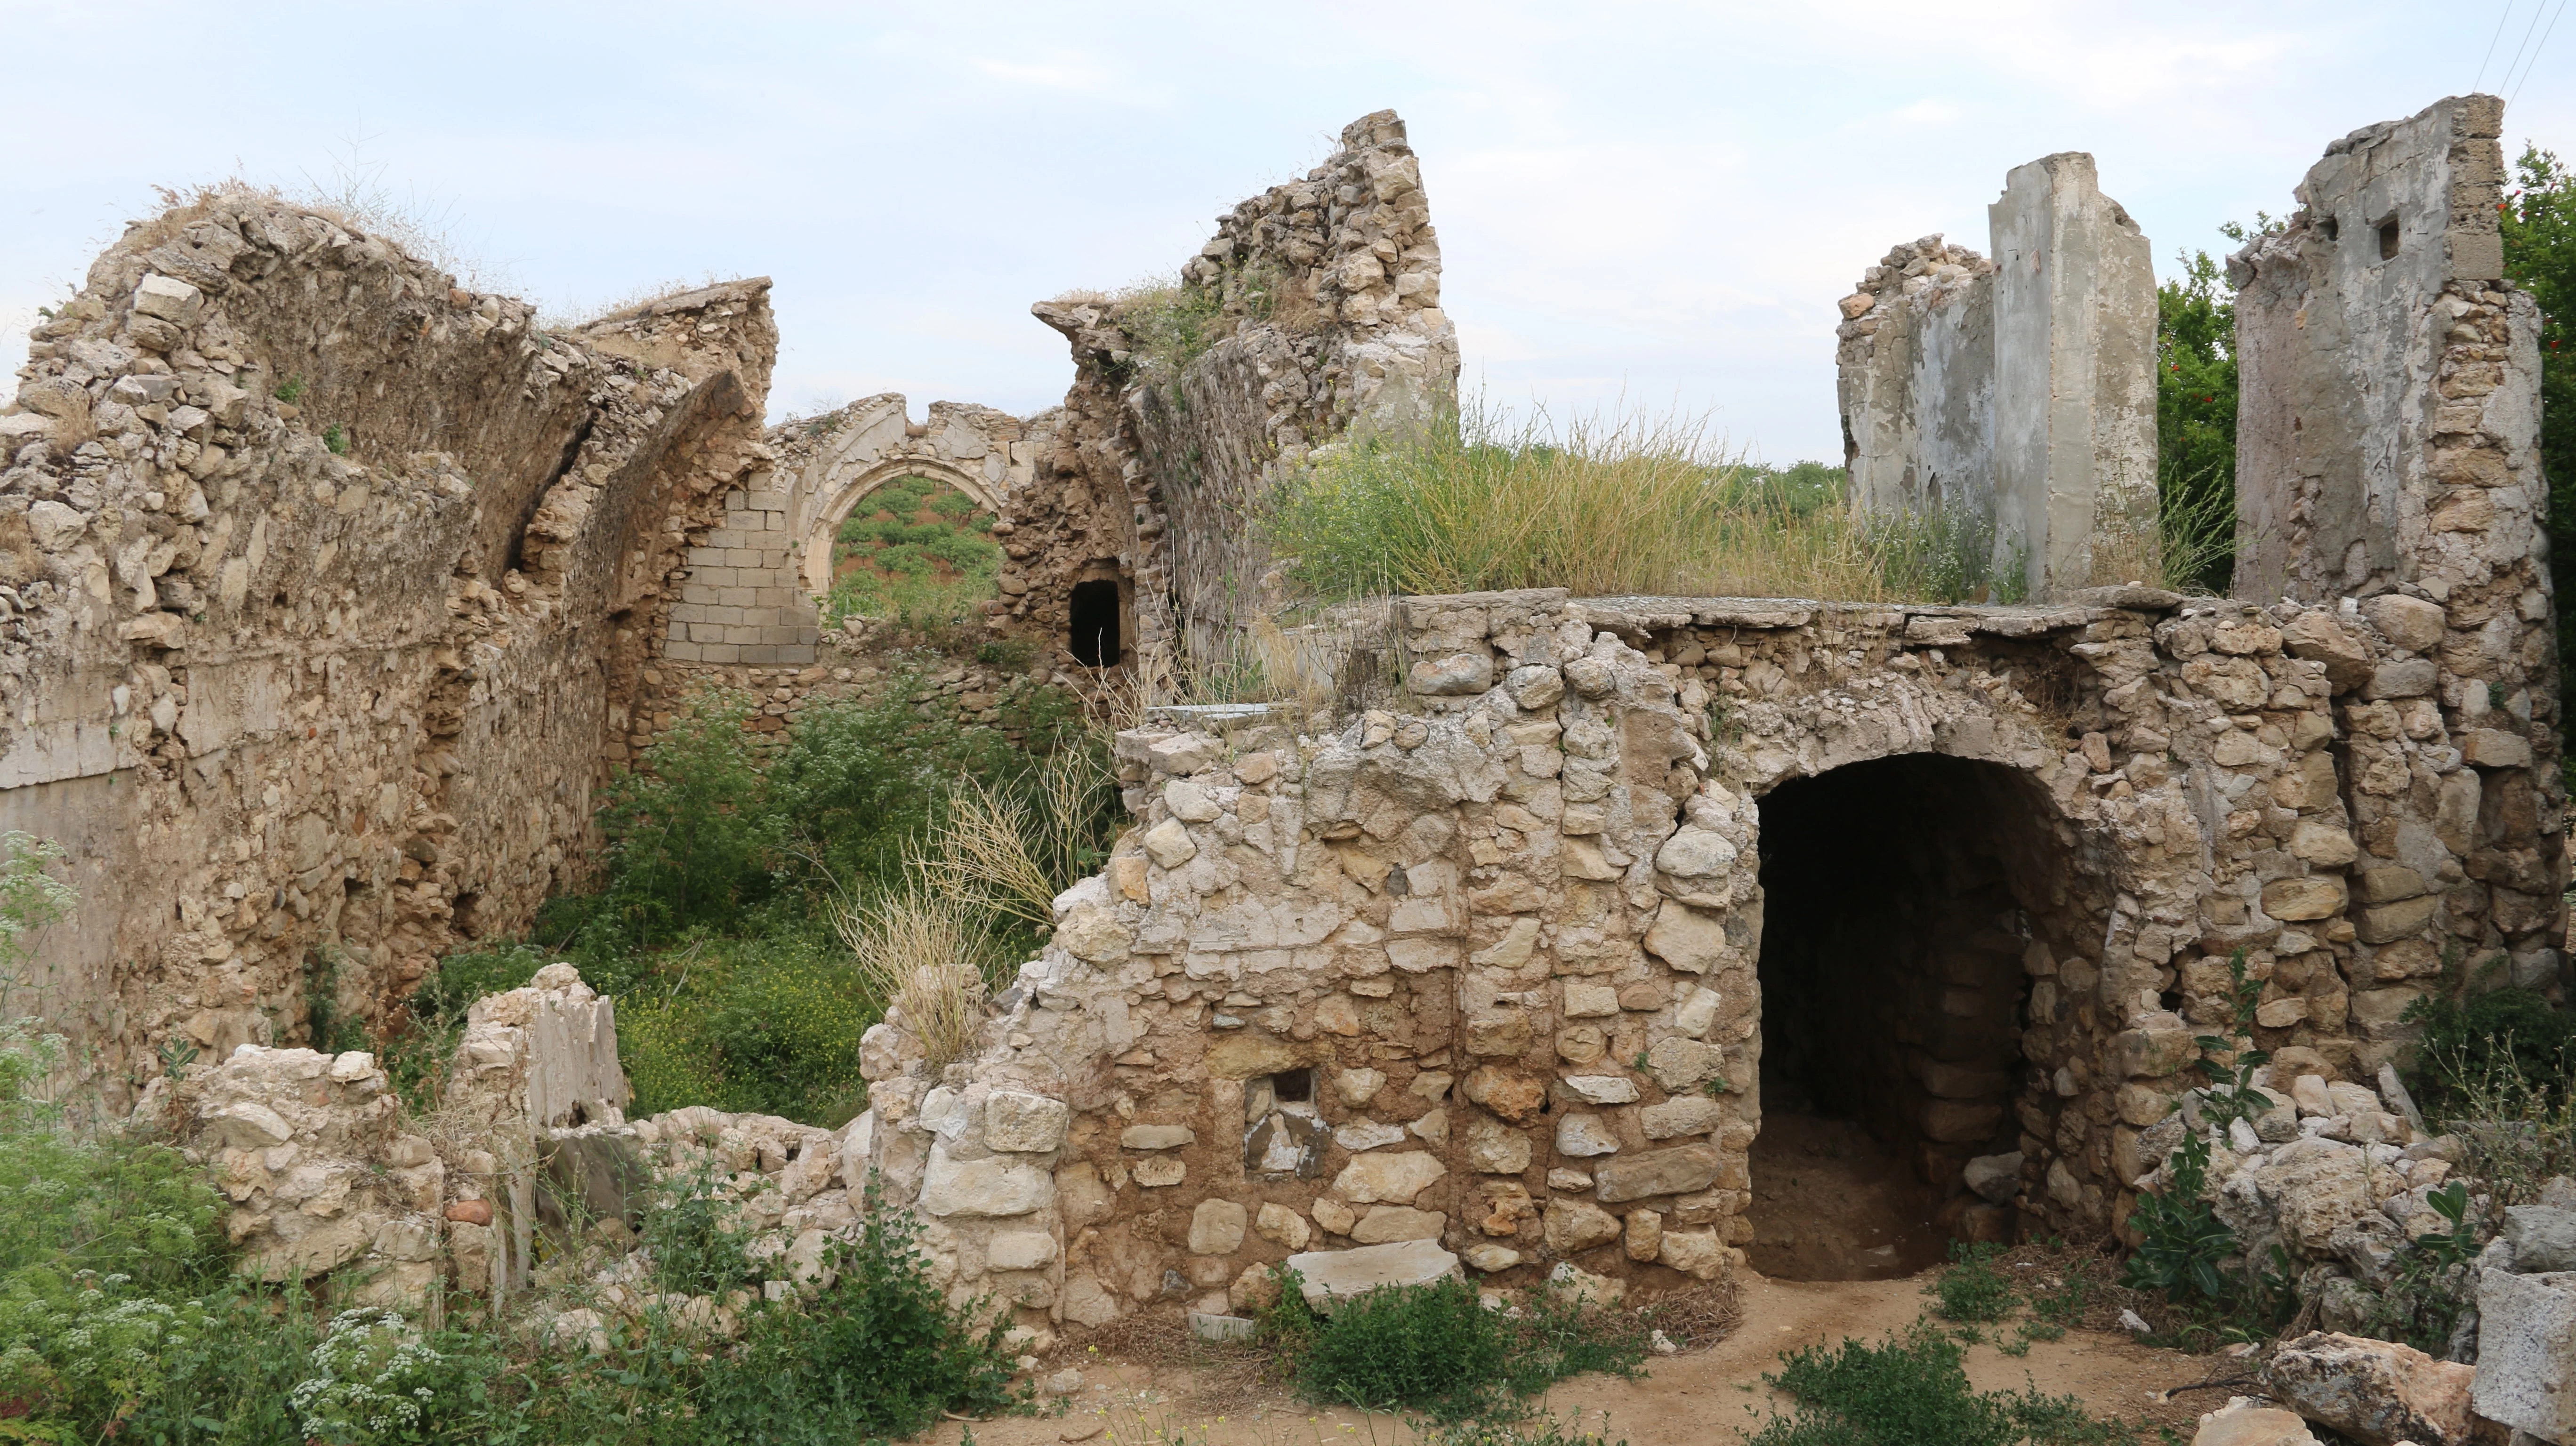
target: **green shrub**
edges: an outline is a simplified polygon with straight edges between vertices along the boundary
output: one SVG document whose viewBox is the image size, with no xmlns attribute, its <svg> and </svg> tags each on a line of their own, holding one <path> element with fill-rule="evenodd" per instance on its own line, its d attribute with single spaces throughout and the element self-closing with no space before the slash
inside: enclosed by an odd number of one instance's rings
<svg viewBox="0 0 2576 1446">
<path fill-rule="evenodd" d="M 696 1169 L 671 1171 L 656 1181 L 641 1223 L 640 1245 L 649 1256 L 653 1281 L 663 1290 L 684 1295 L 720 1296 L 757 1281 L 759 1275 L 747 1251 L 756 1227 L 747 1219 L 725 1173 L 712 1162 L 702 1162 Z"/>
<path fill-rule="evenodd" d="M 938 1420 L 944 1411 L 987 1416 L 1020 1403 L 1009 1385 L 1015 1366 L 1003 1339 L 1007 1317 L 979 1331 L 935 1287 L 917 1243 L 919 1224 L 908 1212 L 877 1208 L 872 1188 L 860 1237 L 826 1254 L 834 1282 L 794 1307 L 753 1313 L 739 1355 L 718 1367 L 709 1385 L 705 1411 L 710 1423 L 744 1440 L 791 1446 L 910 1437 Z"/>
<path fill-rule="evenodd" d="M 1547 1298 L 1524 1302 L 1516 1318 L 1484 1307 L 1475 1289 L 1452 1278 L 1421 1286 L 1383 1288 L 1337 1304 L 1330 1316 L 1317 1316 L 1306 1307 L 1300 1284 L 1291 1272 L 1284 1278 L 1280 1302 L 1264 1315 L 1263 1332 L 1288 1355 L 1298 1391 L 1315 1402 L 1371 1409 L 1416 1409 L 1446 1422 L 1514 1411 L 1515 1404 L 1568 1377 L 1593 1370 L 1633 1377 L 1647 1352 L 1642 1328 Z"/>
<path fill-rule="evenodd" d="M 746 906 L 764 895 L 780 840 L 781 820 L 765 806 L 765 782 L 746 723 L 758 710 L 750 696 L 730 691 L 710 691 L 693 698 L 684 713 L 647 751 L 642 768 L 618 774 L 610 782 L 599 816 L 608 882 L 590 914 L 589 930 L 645 947 L 669 939 L 692 925 L 723 927 L 737 921 Z"/>
<path fill-rule="evenodd" d="M 2003 1248 L 1994 1244 L 1953 1241 L 1950 1252 L 1952 1262 L 1927 1289 L 1939 1313 L 1949 1320 L 1971 1324 L 1989 1324 L 2005 1320 L 2015 1308 L 2015 1294 L 2010 1283 L 1993 1263 Z"/>
<path fill-rule="evenodd" d="M 2537 1086 L 2550 1100 L 2563 1099 L 2576 1082 L 2576 1012 L 2557 1009 L 2539 994 L 2515 986 L 2458 997 L 2450 994 L 2429 996 L 2410 1008 L 2406 1019 L 2423 1023 L 2424 1032 L 2417 1056 L 2417 1091 L 2421 1107 L 2438 1112 L 2464 1105 L 2482 1082 L 2508 1072 Z"/>
<path fill-rule="evenodd" d="M 693 1103 L 732 1112 L 757 1112 L 835 1128 L 864 1109 L 865 1084 L 858 1072 L 858 1042 L 885 1007 L 820 920 L 801 919 L 747 939 L 709 939 L 666 960 L 658 973 L 622 993 L 618 1000 L 621 1059 L 635 1093 L 634 1112 L 646 1115 Z"/>
<path fill-rule="evenodd" d="M 421 1331 L 394 1311 L 363 1307 L 335 1315 L 309 1356 L 310 1374 L 290 1391 L 289 1403 L 303 1427 L 306 1440 L 326 1446 L 398 1446 L 456 1439 L 451 1427 L 467 1425 L 484 1404 L 480 1362 L 461 1359 L 423 1338 Z"/>
<path fill-rule="evenodd" d="M 1776 1418 L 1746 1438 L 1755 1446 L 2103 1446 L 2130 1446 L 2137 1433 L 2118 1422 L 2095 1422 L 2074 1396 L 2048 1397 L 2031 1388 L 2019 1393 L 1977 1393 L 1971 1389 L 1962 1365 L 1963 1348 L 1956 1340 L 1923 1321 L 1906 1333 L 1873 1346 L 1847 1339 L 1837 1349 L 1820 1346 L 1783 1356 L 1784 1370 L 1764 1378 L 1799 1402 L 1795 1414 Z"/>
</svg>

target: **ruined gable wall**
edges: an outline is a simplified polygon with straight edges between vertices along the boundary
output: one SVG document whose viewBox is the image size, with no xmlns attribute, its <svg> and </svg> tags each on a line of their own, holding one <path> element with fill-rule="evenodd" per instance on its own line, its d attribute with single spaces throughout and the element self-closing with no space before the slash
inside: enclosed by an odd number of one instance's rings
<svg viewBox="0 0 2576 1446">
<path fill-rule="evenodd" d="M 1993 264 L 1966 247 L 1947 244 L 1938 234 L 1892 248 L 1840 304 L 1845 318 L 1837 332 L 1838 394 L 1852 498 L 1873 511 L 1965 507 L 1991 518 L 1993 371 Z"/>
<path fill-rule="evenodd" d="M 2563 810 L 2556 655 L 2538 450 L 2538 313 L 2530 296 L 2500 283 L 2501 101 L 2471 95 L 2447 99 L 2406 120 L 2367 127 L 2333 144 L 2297 189 L 2302 208 L 2282 231 L 2257 238 L 2229 261 L 2238 309 L 2242 381 L 2237 590 L 2242 596 L 2296 596 L 2366 619 L 2398 647 L 2346 714 L 2350 750 L 2343 777 L 2388 911 L 2435 918 L 2439 933 L 2472 966 L 2501 956 L 2514 982 L 2556 988 L 2564 864 L 2557 837 Z"/>
<path fill-rule="evenodd" d="M 1221 338 L 1173 378 L 1138 380 L 1116 302 L 1043 302 L 1032 310 L 1073 342 L 1078 377 L 1066 405 L 1073 456 L 1097 497 L 1124 499 L 1135 508 L 1133 573 L 1140 645 L 1168 642 L 1196 657 L 1228 657 L 1235 630 L 1258 604 L 1268 560 L 1253 526 L 1282 470 L 1351 428 L 1428 425 L 1454 396 L 1459 362 L 1454 328 L 1439 307 L 1439 251 L 1416 158 L 1394 113 L 1377 111 L 1343 129 L 1340 149 L 1307 176 L 1240 203 L 1183 271 L 1183 284 L 1222 295 Z"/>
<path fill-rule="evenodd" d="M 11 1000 L 74 1034 L 114 1104 L 164 1043 L 216 1053 L 300 1029 L 309 988 L 334 978 L 343 1013 L 378 1010 L 460 934 L 509 931 L 578 863 L 608 723 L 658 627 L 662 588 L 693 515 L 747 464 L 774 342 L 761 281 L 711 288 L 573 336 L 539 331 L 525 305 L 470 293 L 380 239 L 250 193 L 220 193 L 139 226 L 101 258 L 81 296 L 38 331 L 17 399 L 0 419 L 10 453 L 0 492 L 15 593 L 0 653 L 0 819 L 68 846 L 82 913 L 44 938 L 36 975 Z"/>
</svg>

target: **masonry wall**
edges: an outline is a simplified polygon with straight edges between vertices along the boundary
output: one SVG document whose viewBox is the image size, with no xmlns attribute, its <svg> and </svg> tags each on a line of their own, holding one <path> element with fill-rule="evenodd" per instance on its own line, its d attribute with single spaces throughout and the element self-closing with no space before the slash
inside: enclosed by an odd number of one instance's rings
<svg viewBox="0 0 2576 1446">
<path fill-rule="evenodd" d="M 1853 498 L 1877 511 L 1956 510 L 1993 527 L 1995 572 L 2020 571 L 2023 596 L 2046 599 L 2098 584 L 2147 581 L 2155 542 L 2154 284 L 2147 240 L 2120 206 L 2100 192 L 2092 156 L 2063 152 L 2014 168 L 1989 213 L 1992 260 L 1933 235 L 1893 249 L 1840 304 L 1838 394 Z"/>
<path fill-rule="evenodd" d="M 1382 110 L 1344 128 L 1340 149 L 1306 176 L 1238 204 L 1182 274 L 1183 283 L 1221 296 L 1225 334 L 1172 378 L 1139 377 L 1118 301 L 1041 302 L 1033 311 L 1072 342 L 1078 375 L 1066 401 L 1061 462 L 1073 464 L 1104 508 L 1118 498 L 1134 510 L 1128 569 L 1134 584 L 1138 644 L 1213 659 L 1231 658 L 1237 630 L 1275 589 L 1256 529 L 1250 526 L 1282 472 L 1349 430 L 1429 425 L 1454 396 L 1459 363 L 1455 330 L 1439 306 L 1439 254 L 1419 167 L 1400 118 Z"/>
<path fill-rule="evenodd" d="M 219 1057 L 241 1042 L 293 1039 L 317 990 L 348 1014 L 382 1009 L 456 941 L 511 932 L 582 867 L 595 782 L 654 638 L 679 550 L 749 468 L 774 339 L 762 280 L 705 289 L 567 335 L 538 329 L 525 305 L 465 291 L 382 240 L 250 193 L 218 193 L 138 225 L 98 260 L 81 294 L 37 333 L 15 402 L 1 414 L 0 529 L 11 591 L 0 655 L 0 822 L 64 843 L 82 911 L 43 937 L 34 970 L 6 1002 L 68 1032 L 112 1107 L 159 1069 L 163 1046 Z"/>
<path fill-rule="evenodd" d="M 2410 119 L 2367 127 L 2334 143 L 2297 189 L 2300 211 L 2229 259 L 2238 295 L 2241 376 L 2237 593 L 2337 603 L 2405 642 L 2408 663 L 2373 683 L 2380 705 L 2353 714 L 2354 759 L 2347 777 L 2370 866 L 2423 889 L 2406 907 L 2442 919 L 2471 967 L 2501 959 L 2516 982 L 2554 988 L 2561 887 L 2558 681 L 2538 442 L 2538 312 L 2529 294 L 2504 286 L 2496 217 L 2502 197 L 2502 103 L 2490 95 L 2447 98 Z M 2391 751 L 2416 738 L 2445 741 L 2474 767 L 2428 774 Z"/>
</svg>

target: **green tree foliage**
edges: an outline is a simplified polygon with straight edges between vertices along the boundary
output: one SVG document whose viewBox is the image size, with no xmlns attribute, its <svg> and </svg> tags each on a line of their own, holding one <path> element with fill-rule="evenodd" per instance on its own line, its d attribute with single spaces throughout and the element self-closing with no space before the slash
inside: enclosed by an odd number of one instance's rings
<svg viewBox="0 0 2576 1446">
<path fill-rule="evenodd" d="M 2178 565 L 2186 580 L 2217 593 L 2226 591 L 2233 565 L 2238 377 L 2233 302 L 2220 267 L 2205 251 L 2178 254 L 2180 274 L 2159 284 L 2157 348 L 2158 492 L 2171 573 Z M 2230 234 L 2241 240 L 2244 230 L 2235 227 Z"/>
<path fill-rule="evenodd" d="M 2570 318 L 2576 318 L 2576 181 L 2554 153 L 2528 144 L 2516 165 L 2516 185 L 2500 211 L 2506 276 L 2535 297 L 2543 316 L 2540 339 L 2542 412 L 2541 460 L 2549 488 L 2549 520 L 2552 554 L 2557 559 L 2576 557 L 2576 348 L 2567 347 Z M 2567 658 L 2576 636 L 2576 589 L 2561 585 L 2557 598 L 2560 655 Z M 2576 694 L 2576 670 L 2561 668 L 2562 719 Z"/>
</svg>

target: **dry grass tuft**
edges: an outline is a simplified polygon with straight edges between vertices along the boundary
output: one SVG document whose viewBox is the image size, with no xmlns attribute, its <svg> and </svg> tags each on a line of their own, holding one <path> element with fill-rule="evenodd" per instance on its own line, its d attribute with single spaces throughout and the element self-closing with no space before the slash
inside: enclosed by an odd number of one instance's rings
<svg viewBox="0 0 2576 1446">
<path fill-rule="evenodd" d="M 888 1020 L 916 1036 L 934 1070 L 965 1057 L 977 1046 L 990 973 L 997 965 L 989 934 L 968 899 L 926 892 L 915 888 L 864 903 L 837 908 L 834 922 L 870 989 L 889 1002 Z"/>
<path fill-rule="evenodd" d="M 929 892 L 1045 931 L 1053 925 L 1052 900 L 1091 871 L 1104 792 L 1115 784 L 1098 749 L 1077 746 L 1057 749 L 1029 772 L 1025 794 L 973 777 L 958 780 L 941 817 L 909 862 Z"/>
<path fill-rule="evenodd" d="M 1736 1280 L 1730 1278 L 1691 1286 L 1662 1295 L 1640 1312 L 1641 1318 L 1649 1328 L 1660 1330 L 1686 1354 L 1709 1349 L 1731 1336 L 1742 1321 Z"/>
</svg>

